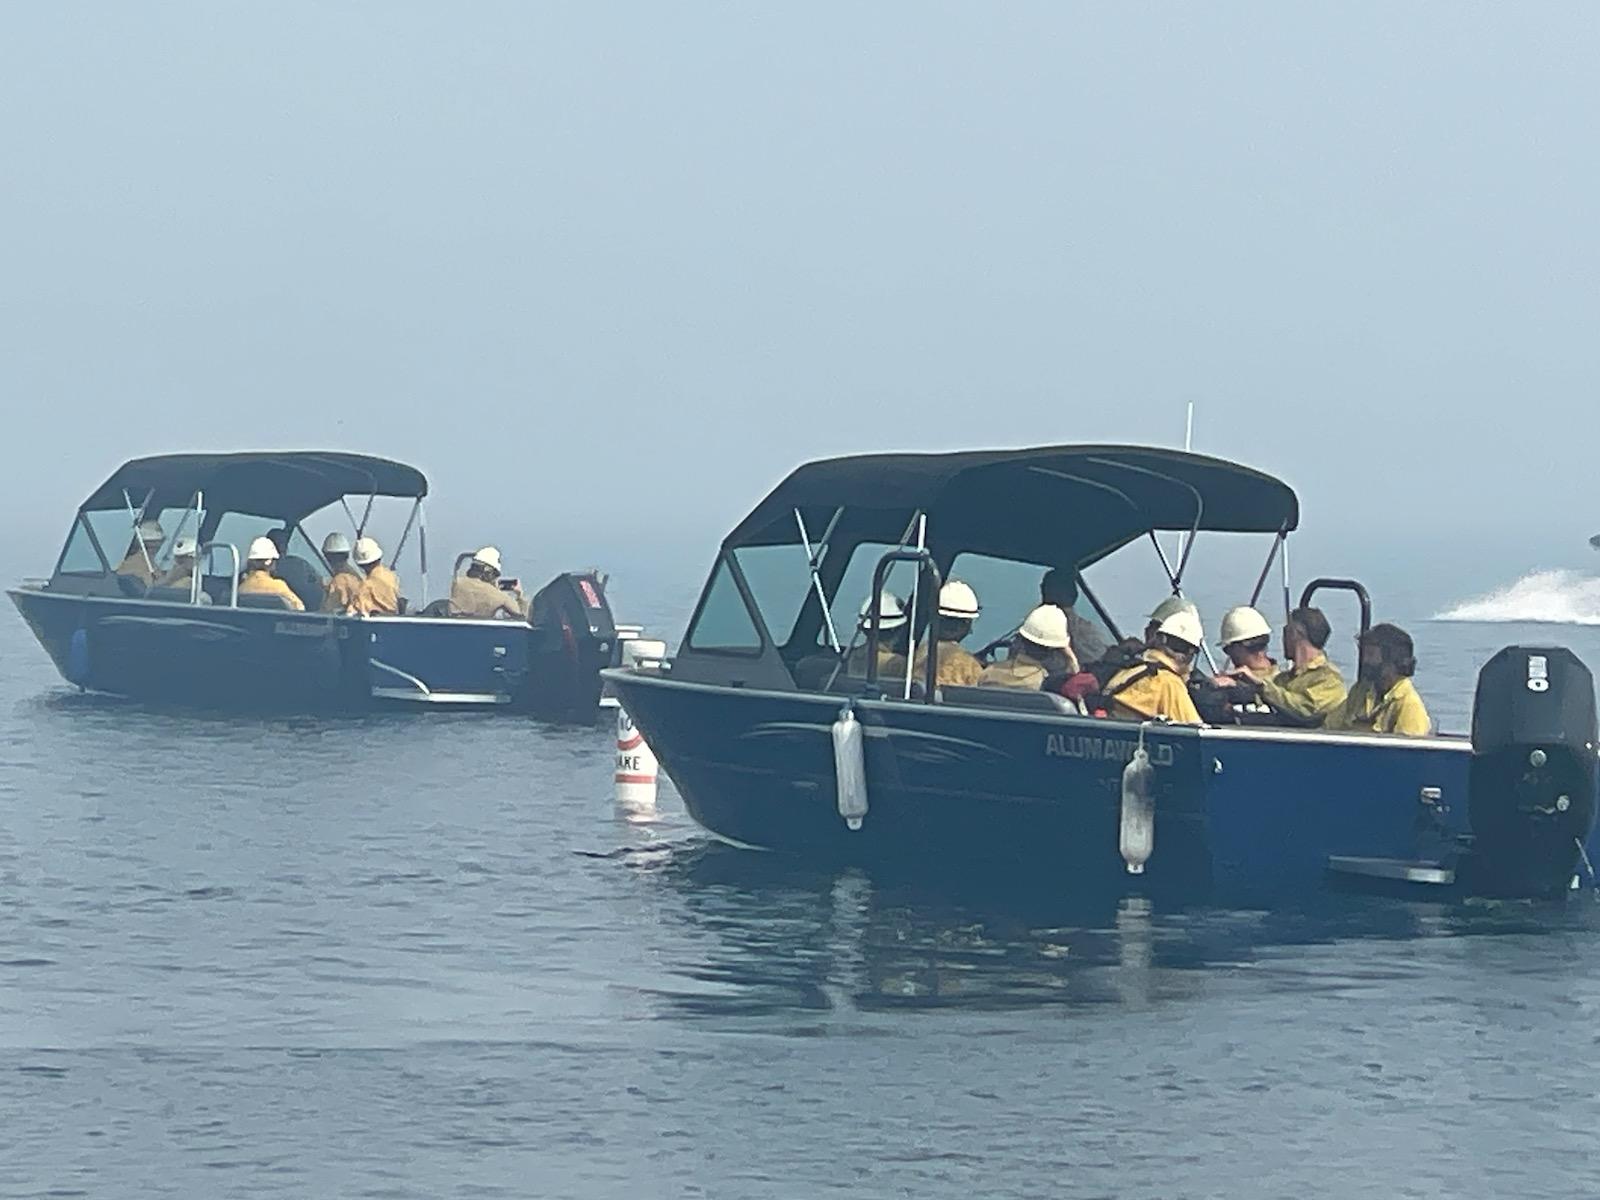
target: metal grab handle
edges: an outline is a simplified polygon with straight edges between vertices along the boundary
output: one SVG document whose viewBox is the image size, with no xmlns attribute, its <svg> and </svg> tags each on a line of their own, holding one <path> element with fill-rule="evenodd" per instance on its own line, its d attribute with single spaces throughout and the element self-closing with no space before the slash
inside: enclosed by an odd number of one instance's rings
<svg viewBox="0 0 1600 1200">
<path fill-rule="evenodd" d="M 230 554 L 232 568 L 230 572 L 231 588 L 229 606 L 236 609 L 239 583 L 240 563 L 238 548 L 231 543 L 214 541 L 205 544 L 199 548 L 196 563 L 197 568 L 191 583 L 191 604 L 198 604 L 201 576 L 209 565 L 211 552 L 224 549 Z"/>
<path fill-rule="evenodd" d="M 881 557 L 875 569 L 869 608 L 866 681 L 870 686 L 878 682 L 878 648 L 880 640 L 881 600 L 888 573 L 896 562 L 909 562 L 919 564 L 919 588 L 924 577 L 931 577 L 932 588 L 927 592 L 936 615 L 939 592 L 942 586 L 942 575 L 930 551 L 923 549 L 902 549 L 891 550 Z M 937 637 L 931 636 L 928 642 L 928 653 L 925 668 L 925 703 L 932 703 L 935 695 L 937 675 Z M 938 632 L 930 619 L 929 626 L 934 636 Z M 912 623 L 915 614 L 907 613 L 907 622 Z"/>
<path fill-rule="evenodd" d="M 1357 598 L 1360 606 L 1361 624 L 1360 631 L 1364 636 L 1372 626 L 1372 605 L 1370 596 L 1366 588 L 1357 580 L 1334 578 L 1319 578 L 1308 583 L 1300 596 L 1299 607 L 1309 607 L 1316 592 L 1323 590 L 1345 591 L 1353 593 Z"/>
</svg>

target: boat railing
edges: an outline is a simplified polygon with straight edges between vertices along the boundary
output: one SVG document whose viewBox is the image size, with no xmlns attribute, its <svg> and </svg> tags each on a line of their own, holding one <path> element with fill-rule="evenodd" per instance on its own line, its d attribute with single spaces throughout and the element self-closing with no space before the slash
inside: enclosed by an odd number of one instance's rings
<svg viewBox="0 0 1600 1200">
<path fill-rule="evenodd" d="M 209 566 L 212 552 L 225 550 L 231 558 L 231 565 L 229 573 L 230 585 L 229 607 L 237 608 L 240 567 L 239 553 L 237 547 L 230 542 L 214 541 L 201 545 L 197 559 L 197 565 Z M 204 573 L 203 568 L 194 571 L 191 583 L 191 603 L 198 605 L 201 588 L 201 578 Z"/>
<path fill-rule="evenodd" d="M 1308 583 L 1301 595 L 1299 603 L 1301 608 L 1310 607 L 1313 599 L 1318 591 L 1347 591 L 1356 596 L 1360 609 L 1360 634 L 1365 635 L 1372 626 L 1372 603 L 1368 591 L 1360 582 L 1351 579 L 1333 578 L 1318 578 Z"/>
<path fill-rule="evenodd" d="M 875 569 L 869 610 L 866 679 L 869 687 L 878 683 L 878 649 L 880 640 L 882 597 L 888 574 L 894 565 L 901 562 L 913 563 L 918 565 L 917 587 L 924 588 L 935 614 L 942 582 L 941 572 L 930 551 L 924 548 L 901 548 L 889 551 L 881 557 Z M 936 693 L 938 645 L 934 620 L 929 620 L 928 651 L 925 662 L 924 703 L 933 703 Z M 909 665 L 906 686 L 909 693 Z"/>
</svg>

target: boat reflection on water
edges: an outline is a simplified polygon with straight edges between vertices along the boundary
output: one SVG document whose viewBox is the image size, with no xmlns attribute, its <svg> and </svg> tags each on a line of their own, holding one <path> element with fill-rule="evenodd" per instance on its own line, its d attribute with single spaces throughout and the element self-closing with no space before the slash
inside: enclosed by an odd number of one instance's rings
<svg viewBox="0 0 1600 1200">
<path fill-rule="evenodd" d="M 752 854 L 713 842 L 691 841 L 633 861 L 635 869 L 663 892 L 658 912 L 689 938 L 667 938 L 679 960 L 664 964 L 684 985 L 658 994 L 676 1016 L 709 1018 L 860 1015 L 906 1010 L 1008 1011 L 1039 1007 L 1140 1009 L 1185 1003 L 1221 988 L 1327 991 L 1367 987 L 1378 979 L 1422 970 L 1412 962 L 1416 939 L 1572 934 L 1589 938 L 1600 925 L 1600 909 L 1592 902 L 1562 905 L 1522 901 L 1446 904 L 1361 895 L 1321 894 L 1300 906 L 1262 910 L 1169 905 L 1134 894 L 1093 903 L 1013 879 L 989 877 L 939 881 L 859 868 L 818 869 L 773 855 Z"/>
</svg>

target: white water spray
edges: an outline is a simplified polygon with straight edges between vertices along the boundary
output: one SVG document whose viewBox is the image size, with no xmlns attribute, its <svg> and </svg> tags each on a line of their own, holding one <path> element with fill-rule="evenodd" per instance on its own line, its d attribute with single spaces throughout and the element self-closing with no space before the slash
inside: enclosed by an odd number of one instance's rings
<svg viewBox="0 0 1600 1200">
<path fill-rule="evenodd" d="M 1506 586 L 1479 597 L 1465 601 L 1436 615 L 1434 619 L 1442 621 L 1500 623 L 1553 623 L 1579 625 L 1600 625 L 1600 578 L 1576 571 L 1556 569 L 1535 571 Z"/>
</svg>

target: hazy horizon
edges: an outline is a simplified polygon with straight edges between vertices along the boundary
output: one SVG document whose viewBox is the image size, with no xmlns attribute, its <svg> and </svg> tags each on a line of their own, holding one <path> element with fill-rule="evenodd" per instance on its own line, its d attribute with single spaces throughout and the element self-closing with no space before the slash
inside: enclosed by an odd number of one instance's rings
<svg viewBox="0 0 1600 1200">
<path fill-rule="evenodd" d="M 1283 475 L 1302 495 L 1302 563 L 1407 564 L 1459 597 L 1536 566 L 1585 567 L 1599 518 L 1583 422 L 1596 387 L 1596 166 L 1588 124 L 1600 104 L 1596 10 L 1351 6 L 1333 9 L 913 5 L 821 8 L 282 5 L 265 8 L 192 6 L 12 7 L 0 18 L 0 146 L 13 170 L 0 199 L 0 385 L 12 427 L 0 455 L 11 501 L 0 561 L 45 571 L 77 501 L 128 456 L 188 449 L 347 447 L 417 462 L 433 478 L 433 536 L 441 549 L 493 540 L 543 568 L 597 560 L 619 571 L 632 554 L 707 557 L 725 530 L 795 463 L 826 454 L 1100 440 L 1180 443 L 1186 402 L 1198 404 L 1196 447 Z"/>
</svg>

